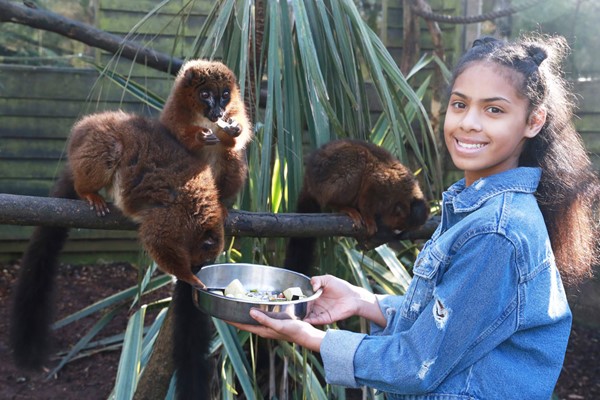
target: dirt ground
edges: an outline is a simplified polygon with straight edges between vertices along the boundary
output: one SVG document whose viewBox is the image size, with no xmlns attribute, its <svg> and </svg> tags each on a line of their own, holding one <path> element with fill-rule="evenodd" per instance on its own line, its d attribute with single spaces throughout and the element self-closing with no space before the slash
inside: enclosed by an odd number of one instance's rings
<svg viewBox="0 0 600 400">
<path fill-rule="evenodd" d="M 39 372 L 35 373 L 19 371 L 13 364 L 8 343 L 9 307 L 11 299 L 11 292 L 18 270 L 18 264 L 0 265 L 0 398 L 8 400 L 47 399 L 78 400 L 82 398 L 89 400 L 106 399 L 112 389 L 119 359 L 119 350 L 106 350 L 69 363 L 55 376 L 46 381 L 47 373 Z M 117 291 L 134 285 L 137 279 L 136 269 L 127 263 L 93 266 L 61 266 L 58 278 L 57 295 L 60 299 L 57 312 L 57 318 L 63 317 Z M 574 325 L 563 369 L 556 388 L 556 392 L 561 400 L 587 400 L 600 399 L 600 330 Z M 96 320 L 91 317 L 80 323 L 70 325 L 56 332 L 56 349 L 65 350 L 74 344 Z M 109 335 L 124 331 L 127 320 L 127 315 L 122 315 L 109 326 L 105 335 Z M 58 361 L 54 361 L 47 366 L 50 371 Z"/>
</svg>

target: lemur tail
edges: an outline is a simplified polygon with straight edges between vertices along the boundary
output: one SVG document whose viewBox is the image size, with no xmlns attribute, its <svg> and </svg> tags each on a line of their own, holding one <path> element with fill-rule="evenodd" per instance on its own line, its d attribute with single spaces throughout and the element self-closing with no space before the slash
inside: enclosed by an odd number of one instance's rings
<svg viewBox="0 0 600 400">
<path fill-rule="evenodd" d="M 316 244 L 316 237 L 291 237 L 288 242 L 284 264 L 284 268 L 309 275 L 314 261 L 314 255 Z M 321 207 L 314 197 L 309 194 L 303 189 L 298 198 L 296 211 L 299 213 L 320 213 Z"/>
<path fill-rule="evenodd" d="M 13 352 L 15 363 L 19 368 L 39 369 L 47 359 L 50 348 L 50 326 L 53 316 L 53 300 L 54 284 L 59 255 L 68 236 L 69 229 L 62 227 L 37 227 L 34 232 L 24 253 L 16 286 L 13 297 L 10 323 L 10 342 Z M 70 170 L 66 167 L 52 189 L 50 196 L 71 199 L 77 199 Z"/>
<path fill-rule="evenodd" d="M 174 316 L 173 333 L 173 357 L 176 374 L 176 400 L 208 399 L 210 390 L 210 379 L 213 370 L 208 355 L 209 345 L 212 335 L 212 324 L 208 315 L 195 308 L 192 299 L 192 286 L 182 281 L 176 281 L 173 297 Z"/>
</svg>

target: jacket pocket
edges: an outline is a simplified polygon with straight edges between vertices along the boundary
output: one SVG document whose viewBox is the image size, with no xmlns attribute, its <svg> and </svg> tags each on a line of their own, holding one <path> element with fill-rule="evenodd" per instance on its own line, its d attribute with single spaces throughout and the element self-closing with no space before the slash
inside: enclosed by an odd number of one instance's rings
<svg viewBox="0 0 600 400">
<path fill-rule="evenodd" d="M 434 289 L 437 279 L 441 262 L 432 256 L 431 252 L 422 253 L 415 263 L 413 270 L 413 279 L 405 295 L 405 299 L 402 306 L 401 314 L 403 318 L 413 321 L 416 320 L 428 303 L 432 300 Z"/>
</svg>

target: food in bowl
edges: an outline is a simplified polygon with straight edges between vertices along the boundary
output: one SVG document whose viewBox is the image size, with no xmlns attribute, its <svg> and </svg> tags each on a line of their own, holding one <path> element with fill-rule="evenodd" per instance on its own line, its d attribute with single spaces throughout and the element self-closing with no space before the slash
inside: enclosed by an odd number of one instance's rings
<svg viewBox="0 0 600 400">
<path fill-rule="evenodd" d="M 213 293 L 229 297 L 241 299 L 264 301 L 270 302 L 299 300 L 306 297 L 301 288 L 296 286 L 288 288 L 282 291 L 258 289 L 258 288 L 247 289 L 237 278 L 232 281 L 222 290 L 209 290 Z"/>
</svg>

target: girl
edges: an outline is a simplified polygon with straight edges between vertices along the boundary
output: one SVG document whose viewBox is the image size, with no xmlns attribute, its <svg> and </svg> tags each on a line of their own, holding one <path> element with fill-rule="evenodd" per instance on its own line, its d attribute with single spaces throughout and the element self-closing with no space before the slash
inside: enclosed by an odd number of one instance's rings
<svg viewBox="0 0 600 400">
<path fill-rule="evenodd" d="M 573 111 L 571 97 L 560 75 L 559 64 L 568 47 L 562 37 L 538 37 L 508 43 L 489 38 L 479 39 L 459 61 L 453 76 L 444 130 L 445 142 L 455 165 L 464 171 L 464 177 L 443 194 L 441 223 L 414 263 L 414 279 L 404 296 L 376 295 L 329 275 L 311 278 L 314 289 L 322 288 L 324 292 L 305 321 L 274 320 L 255 310 L 250 312 L 260 326 L 237 326 L 268 338 L 284 339 L 321 352 L 328 383 L 354 387 L 365 385 L 386 392 L 389 399 L 549 399 L 561 369 L 572 321 L 561 278 L 572 283 L 590 275 L 595 253 L 592 201 L 598 197 L 598 180 L 571 121 Z M 355 314 L 371 321 L 370 335 L 334 329 L 323 331 L 312 326 L 337 322 Z"/>
</svg>

